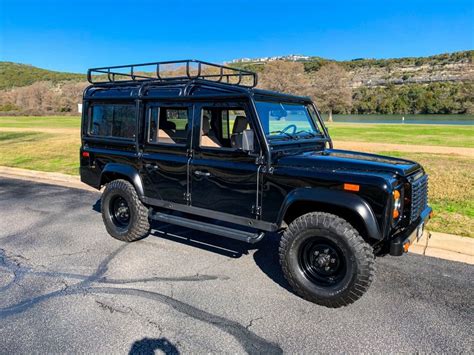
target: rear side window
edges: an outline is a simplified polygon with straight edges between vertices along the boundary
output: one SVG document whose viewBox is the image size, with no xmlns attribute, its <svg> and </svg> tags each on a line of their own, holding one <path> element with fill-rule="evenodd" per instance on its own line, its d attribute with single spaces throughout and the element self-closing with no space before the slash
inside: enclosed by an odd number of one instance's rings
<svg viewBox="0 0 474 355">
<path fill-rule="evenodd" d="M 188 118 L 188 108 L 152 107 L 149 111 L 149 123 L 148 142 L 153 143 L 178 144 L 187 144 Z"/>
<path fill-rule="evenodd" d="M 92 108 L 90 121 L 89 134 L 93 136 L 112 137 L 132 139 L 136 137 L 136 106 L 133 104 L 115 104 L 111 105 L 105 104 L 94 104 Z"/>
</svg>

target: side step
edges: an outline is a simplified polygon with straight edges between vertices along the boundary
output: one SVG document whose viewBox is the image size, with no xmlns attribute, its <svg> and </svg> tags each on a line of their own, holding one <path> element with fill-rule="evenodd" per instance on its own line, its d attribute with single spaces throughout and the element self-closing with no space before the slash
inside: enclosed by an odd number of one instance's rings
<svg viewBox="0 0 474 355">
<path fill-rule="evenodd" d="M 225 237 L 242 241 L 253 244 L 261 240 L 264 236 L 264 232 L 257 232 L 253 233 L 234 229 L 209 223 L 194 220 L 182 217 L 167 214 L 159 212 L 155 212 L 150 215 L 151 219 L 170 224 L 176 225 L 209 233 L 219 235 Z"/>
</svg>

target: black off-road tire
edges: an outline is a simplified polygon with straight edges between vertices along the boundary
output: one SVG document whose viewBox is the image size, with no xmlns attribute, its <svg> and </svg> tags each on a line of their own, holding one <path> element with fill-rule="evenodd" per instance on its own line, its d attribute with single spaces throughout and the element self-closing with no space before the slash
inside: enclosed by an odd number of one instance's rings
<svg viewBox="0 0 474 355">
<path fill-rule="evenodd" d="M 367 290 L 374 278 L 375 270 L 375 259 L 372 248 L 369 244 L 365 242 L 356 229 L 344 219 L 333 214 L 318 212 L 314 212 L 303 215 L 292 222 L 284 232 L 280 241 L 279 253 L 280 261 L 284 275 L 296 293 L 306 300 L 328 307 L 336 308 L 348 305 L 360 298 Z M 332 262 L 337 259 L 338 264 L 326 272 L 327 264 L 322 268 L 319 262 Z"/>
<path fill-rule="evenodd" d="M 107 184 L 101 198 L 101 206 L 102 216 L 107 232 L 113 237 L 121 241 L 130 242 L 136 241 L 146 237 L 150 231 L 149 213 L 148 209 L 140 200 L 133 185 L 126 180 L 118 179 Z M 114 216 L 113 205 L 118 199 L 127 206 L 129 213 L 126 214 L 129 215 L 128 222 L 119 223 Z"/>
</svg>

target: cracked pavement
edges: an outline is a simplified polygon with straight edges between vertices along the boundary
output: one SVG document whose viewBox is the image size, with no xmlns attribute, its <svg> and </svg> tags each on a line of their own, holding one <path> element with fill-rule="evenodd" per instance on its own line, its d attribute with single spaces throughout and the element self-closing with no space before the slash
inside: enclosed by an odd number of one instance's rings
<svg viewBox="0 0 474 355">
<path fill-rule="evenodd" d="M 27 353 L 88 352 L 140 353 L 158 350 L 170 354 L 190 352 L 265 353 L 362 352 L 473 352 L 473 304 L 474 266 L 415 255 L 377 259 L 377 277 L 369 292 L 355 304 L 341 309 L 329 309 L 306 302 L 292 293 L 280 272 L 277 255 L 277 237 L 270 235 L 256 246 L 167 225 L 154 225 L 155 230 L 147 239 L 127 245 L 108 236 L 103 226 L 97 202 L 99 193 L 12 179 L 0 178 L 0 353 Z"/>
</svg>

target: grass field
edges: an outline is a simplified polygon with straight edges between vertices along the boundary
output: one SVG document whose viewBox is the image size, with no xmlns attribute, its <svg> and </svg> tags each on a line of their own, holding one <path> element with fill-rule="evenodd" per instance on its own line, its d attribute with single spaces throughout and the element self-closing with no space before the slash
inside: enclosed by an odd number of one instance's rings
<svg viewBox="0 0 474 355">
<path fill-rule="evenodd" d="M 373 146 L 365 150 L 387 155 L 403 157 L 420 162 L 430 175 L 430 204 L 434 207 L 435 217 L 430 223 L 431 230 L 474 237 L 474 158 L 460 154 L 436 154 L 416 152 L 416 146 L 430 145 L 452 147 L 474 148 L 474 127 L 464 126 L 361 124 L 331 123 L 329 129 L 337 147 L 337 141 L 384 143 L 395 143 L 410 144 L 415 150 L 408 152 L 380 150 Z M 36 170 L 59 172 L 74 175 L 78 175 L 78 168 L 80 139 L 79 134 L 80 118 L 69 117 L 0 117 L 0 165 Z"/>
<path fill-rule="evenodd" d="M 474 148 L 474 126 L 430 125 L 400 124 L 363 124 L 341 123 L 330 123 L 328 125 L 330 134 L 333 140 L 369 142 L 379 142 L 405 144 L 428 145 L 456 147 L 465 147 Z"/>
<path fill-rule="evenodd" d="M 71 129 L 75 128 L 79 129 L 81 120 L 79 116 L 43 116 L 39 117 L 31 116 L 0 116 L 0 128 L 4 127 L 7 128 L 71 128 Z"/>
<path fill-rule="evenodd" d="M 2 132 L 0 128 L 0 165 L 42 171 L 59 172 L 72 175 L 78 175 L 80 138 L 77 134 L 60 134 L 37 132 Z"/>
</svg>

